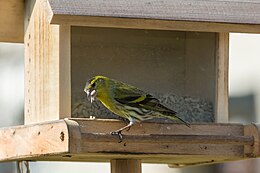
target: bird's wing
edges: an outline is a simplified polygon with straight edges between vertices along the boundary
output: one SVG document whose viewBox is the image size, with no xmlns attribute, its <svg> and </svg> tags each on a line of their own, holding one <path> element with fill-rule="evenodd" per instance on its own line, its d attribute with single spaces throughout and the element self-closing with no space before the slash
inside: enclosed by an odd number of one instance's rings
<svg viewBox="0 0 260 173">
<path fill-rule="evenodd" d="M 121 85 L 114 90 L 115 95 L 114 99 L 119 103 L 134 107 L 141 108 L 148 110 L 159 112 L 166 117 L 170 118 L 171 119 L 176 119 L 184 123 L 189 127 L 191 126 L 185 121 L 176 115 L 178 113 L 160 104 L 160 101 L 156 98 L 149 94 L 148 94 L 141 90 L 135 87 L 130 86 L 125 84 L 126 85 Z"/>
<path fill-rule="evenodd" d="M 118 102 L 122 104 L 123 104 L 134 107 L 143 108 L 149 110 L 161 112 L 165 111 L 169 111 L 173 113 L 177 113 L 161 105 L 158 99 L 151 95 L 135 87 L 124 84 L 114 89 L 115 97 L 114 99 Z"/>
</svg>

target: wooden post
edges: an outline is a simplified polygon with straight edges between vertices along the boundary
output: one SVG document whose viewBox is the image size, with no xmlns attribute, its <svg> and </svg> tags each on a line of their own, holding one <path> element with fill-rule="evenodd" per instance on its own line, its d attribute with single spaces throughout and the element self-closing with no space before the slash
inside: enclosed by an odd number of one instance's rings
<svg viewBox="0 0 260 173">
<path fill-rule="evenodd" d="M 111 165 L 111 173 L 139 173 L 143 172 L 141 170 L 141 160 L 133 159 L 115 159 L 110 161 Z"/>
<path fill-rule="evenodd" d="M 70 73 L 70 25 L 49 25 L 49 19 L 52 13 L 49 4 L 47 0 L 27 0 L 25 4 L 26 9 L 25 12 L 25 35 L 24 39 L 25 51 L 25 124 L 54 120 L 62 118 L 69 118 L 71 113 L 71 103 L 70 101 L 71 95 L 70 86 L 71 88 L 70 80 L 71 82 Z"/>
<path fill-rule="evenodd" d="M 59 103 L 59 114 L 58 112 L 59 118 L 67 118 L 71 116 L 71 75 L 70 77 L 71 69 L 70 62 L 71 56 L 70 58 L 71 52 L 71 48 L 70 50 L 71 45 L 70 40 L 71 42 L 71 34 L 70 36 L 71 30 L 71 26 L 69 25 L 60 25 L 59 28 L 59 49 L 58 47 L 59 53 Z"/>
<path fill-rule="evenodd" d="M 217 74 L 216 83 L 216 95 L 215 100 L 216 104 L 215 111 L 215 122 L 221 123 L 225 123 L 228 122 L 228 72 L 229 52 L 229 33 L 218 33 L 217 36 L 217 44 L 216 55 L 217 53 L 216 60 L 216 76 Z"/>
</svg>

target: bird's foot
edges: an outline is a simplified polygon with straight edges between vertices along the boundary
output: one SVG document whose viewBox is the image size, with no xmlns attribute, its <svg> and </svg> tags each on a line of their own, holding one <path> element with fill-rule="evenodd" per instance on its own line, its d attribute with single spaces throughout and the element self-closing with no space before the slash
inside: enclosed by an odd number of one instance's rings
<svg viewBox="0 0 260 173">
<path fill-rule="evenodd" d="M 129 131 L 131 129 L 130 125 L 126 130 L 127 131 Z"/>
<path fill-rule="evenodd" d="M 119 140 L 118 143 L 121 143 L 123 139 L 123 136 L 121 132 L 123 131 L 115 131 L 110 133 L 112 135 L 118 135 Z"/>
</svg>

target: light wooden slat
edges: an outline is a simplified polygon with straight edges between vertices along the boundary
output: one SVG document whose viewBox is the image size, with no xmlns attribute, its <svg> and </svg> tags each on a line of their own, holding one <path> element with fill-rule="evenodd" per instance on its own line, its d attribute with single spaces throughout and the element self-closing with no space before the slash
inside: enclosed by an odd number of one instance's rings
<svg viewBox="0 0 260 173">
<path fill-rule="evenodd" d="M 25 16 L 30 16 L 28 26 L 26 26 L 25 41 L 25 110 L 25 124 L 33 123 L 42 121 L 58 119 L 59 108 L 58 101 L 58 88 L 59 80 L 58 76 L 59 72 L 59 38 L 58 40 L 59 32 L 59 26 L 55 25 L 50 26 L 48 23 L 48 10 L 50 13 L 47 2 L 43 0 L 36 1 L 36 2 L 32 11 L 28 9 L 28 13 L 32 12 L 32 14 Z M 30 1 L 26 1 L 26 6 L 30 6 L 34 1 Z"/>
<path fill-rule="evenodd" d="M 24 16 L 24 0 L 0 0 L 0 42 L 7 42 L 22 43 L 24 42 L 23 37 L 24 39 L 24 24 L 23 20 Z"/>
<path fill-rule="evenodd" d="M 59 49 L 59 100 L 59 117 L 58 119 L 66 118 L 70 117 L 71 111 L 71 76 L 70 78 L 71 72 L 71 68 L 70 64 L 71 56 L 71 37 L 70 32 L 71 34 L 71 29 L 70 25 L 60 25 L 59 28 Z"/>
<path fill-rule="evenodd" d="M 48 155 L 59 154 L 68 152 L 68 141 L 69 139 L 67 125 L 62 121 L 56 121 L 56 122 L 41 124 L 22 126 L 13 127 L 7 128 L 0 128 L 0 161 L 16 160 L 25 158 L 29 158 L 33 156 Z"/>
<path fill-rule="evenodd" d="M 215 121 L 218 122 L 228 122 L 228 81 L 229 51 L 229 33 L 217 33 L 217 40 L 216 47 L 217 45 L 216 52 L 216 83 L 215 108 Z"/>
<path fill-rule="evenodd" d="M 56 120 L 65 117 L 69 117 L 71 112 L 70 107 L 70 40 L 70 27 L 62 25 L 61 26 L 55 25 L 50 25 L 48 21 L 51 14 L 50 8 L 47 0 L 41 0 L 34 2 L 34 0 L 28 0 L 26 3 L 26 19 L 28 26 L 26 26 L 25 41 L 25 124 L 45 121 Z M 35 3 L 33 10 L 30 7 Z M 62 60 L 60 61 L 61 56 Z"/>
<path fill-rule="evenodd" d="M 122 18 L 110 17 L 99 17 L 79 16 L 64 14 L 56 14 L 51 17 L 49 22 L 52 24 L 68 24 L 74 26 L 78 26 L 101 27 L 121 28 L 140 29 L 144 29 L 167 30 L 191 31 L 210 32 L 227 32 L 250 33 L 260 33 L 260 25 L 253 24 L 247 25 L 249 24 L 236 24 L 224 23 L 204 22 L 182 21 L 161 20 L 149 19 Z"/>
<path fill-rule="evenodd" d="M 72 0 L 49 0 L 52 9 L 54 14 L 65 14 L 81 16 L 98 16 L 109 17 L 132 18 L 152 19 L 171 20 L 196 21 L 207 22 L 233 23 L 254 24 L 260 24 L 260 2 L 254 1 L 227 1 L 229 0 L 221 1 L 197 0 L 154 0 L 156 1 L 144 0 L 140 1 L 134 0 L 121 0 L 120 2 L 112 0 L 101 1 L 93 0 L 87 0 L 89 1 L 81 0 L 74 1 Z"/>
</svg>

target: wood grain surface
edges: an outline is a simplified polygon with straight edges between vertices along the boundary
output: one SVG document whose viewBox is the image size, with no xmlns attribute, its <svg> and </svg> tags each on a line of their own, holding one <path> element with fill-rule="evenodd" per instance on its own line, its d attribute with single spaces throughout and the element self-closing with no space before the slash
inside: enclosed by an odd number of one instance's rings
<svg viewBox="0 0 260 173">
<path fill-rule="evenodd" d="M 250 125 L 244 126 L 239 124 L 204 123 L 196 124 L 192 124 L 190 128 L 180 124 L 166 123 L 144 123 L 135 125 L 128 131 L 123 133 L 124 138 L 122 142 L 118 143 L 118 136 L 110 136 L 110 132 L 124 125 L 122 122 L 113 120 L 66 119 L 62 120 L 0 129 L 0 161 L 22 160 L 77 161 L 91 161 L 106 162 L 116 159 L 134 159 L 141 160 L 145 163 L 167 163 L 181 166 L 182 165 L 203 164 L 216 163 L 255 157 L 259 157 L 259 126 L 255 125 Z"/>
</svg>

